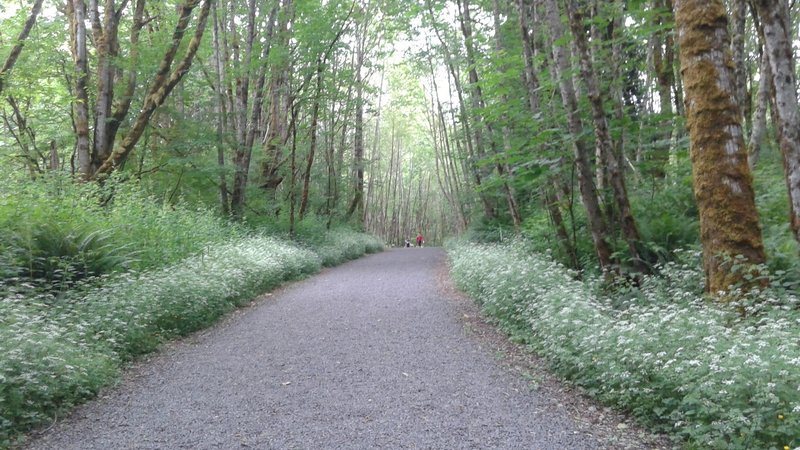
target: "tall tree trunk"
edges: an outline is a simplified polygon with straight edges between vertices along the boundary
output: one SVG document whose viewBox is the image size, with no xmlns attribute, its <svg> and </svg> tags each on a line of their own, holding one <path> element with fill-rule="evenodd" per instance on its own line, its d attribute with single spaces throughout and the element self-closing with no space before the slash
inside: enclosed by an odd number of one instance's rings
<svg viewBox="0 0 800 450">
<path fill-rule="evenodd" d="M 748 149 L 748 162 L 751 168 L 755 168 L 760 158 L 761 148 L 767 125 L 767 111 L 770 103 L 772 82 L 772 73 L 770 67 L 768 55 L 763 51 L 761 57 L 759 86 L 756 98 L 756 107 L 753 114 L 752 127 Z"/>
<path fill-rule="evenodd" d="M 735 80 L 729 51 L 728 21 L 723 0 L 675 0 L 676 26 L 679 38 L 681 69 L 684 86 L 695 194 L 699 210 L 704 269 L 706 277 L 706 291 L 712 294 L 727 290 L 733 284 L 746 281 L 743 277 L 748 271 L 735 270 L 732 259 L 740 254 L 748 264 L 762 264 L 766 260 L 754 198 L 754 194 L 741 127 L 741 115 L 736 100 Z"/>
<path fill-rule="evenodd" d="M 747 69 L 745 55 L 745 37 L 747 5 L 747 0 L 732 0 L 731 7 L 731 24 L 730 28 L 731 34 L 731 53 L 734 66 L 736 100 L 739 105 L 743 117 L 742 122 L 744 139 L 747 141 L 751 127 L 747 126 L 750 119 L 750 97 L 747 90 Z"/>
<path fill-rule="evenodd" d="M 472 28 L 472 21 L 469 0 L 457 0 L 459 8 L 459 21 L 465 45 L 467 60 L 467 69 L 469 84 L 469 91 L 472 107 L 472 115 L 475 119 L 473 125 L 475 157 L 478 160 L 486 159 L 488 155 L 486 148 L 487 144 L 494 149 L 493 131 L 490 125 L 483 120 L 480 111 L 484 109 L 485 103 L 477 69 L 477 61 Z M 503 190 L 516 228 L 519 228 L 519 218 L 518 209 L 510 186 L 503 180 Z M 502 167 L 497 165 L 498 174 L 501 178 L 504 176 Z M 492 215 L 486 218 L 494 218 L 497 214 L 492 207 Z M 486 132 L 488 136 L 484 135 L 484 127 Z"/>
<path fill-rule="evenodd" d="M 216 133 L 217 162 L 220 172 L 218 184 L 220 205 L 223 216 L 228 216 L 230 213 L 230 207 L 227 182 L 225 172 L 225 150 L 224 137 L 227 130 L 227 113 L 225 103 L 224 61 L 221 48 L 218 12 L 218 4 L 216 1 L 213 6 L 212 15 L 213 26 L 212 30 L 213 34 L 213 48 L 216 90 L 215 95 Z"/>
<path fill-rule="evenodd" d="M 653 174 L 659 178 L 663 178 L 666 174 L 665 166 L 669 160 L 672 149 L 670 143 L 672 139 L 673 103 L 672 97 L 674 86 L 674 41 L 671 33 L 663 29 L 665 22 L 672 22 L 672 11 L 668 4 L 670 0 L 655 0 L 653 6 L 657 10 L 653 17 L 655 26 L 659 29 L 653 34 L 652 43 L 652 58 L 658 94 L 659 106 L 662 117 L 660 137 L 661 144 L 656 145 L 653 149 L 652 159 L 654 164 Z"/>
<path fill-rule="evenodd" d="M 235 168 L 231 206 L 233 218 L 237 220 L 242 218 L 244 206 L 246 202 L 246 189 L 248 181 L 253 148 L 256 138 L 261 138 L 262 128 L 262 109 L 265 92 L 266 79 L 269 66 L 268 62 L 277 15 L 279 10 L 278 5 L 273 6 L 268 16 L 263 39 L 261 53 L 259 57 L 258 71 L 255 77 L 255 86 L 252 90 L 252 101 L 250 93 L 251 73 L 250 68 L 253 64 L 253 49 L 255 37 L 259 34 L 256 30 L 255 24 L 258 20 L 256 16 L 256 2 L 252 1 L 249 5 L 247 35 L 244 60 L 240 63 L 238 49 L 234 48 L 234 62 L 236 70 L 239 74 L 236 80 L 236 91 L 235 114 L 237 127 L 237 147 L 233 160 Z M 231 29 L 235 36 L 236 25 L 232 18 Z M 249 107 L 251 117 L 246 116 Z M 247 67 L 242 69 L 242 65 Z"/>
<path fill-rule="evenodd" d="M 354 129 L 353 162 L 354 176 L 355 174 L 353 197 L 347 212 L 346 216 L 349 220 L 355 213 L 359 220 L 363 217 L 364 205 L 364 101 L 364 81 L 362 72 L 363 68 L 366 49 L 366 44 L 368 29 L 368 21 L 365 21 L 360 28 L 361 35 L 357 37 L 358 41 L 356 45 L 356 62 L 354 70 L 356 76 L 355 85 L 355 114 Z"/>
<path fill-rule="evenodd" d="M 292 125 L 291 132 L 290 175 L 289 198 L 290 213 L 289 214 L 289 236 L 294 237 L 295 228 L 296 206 L 296 178 L 297 173 L 296 164 L 297 138 L 297 127 Z M 292 112 L 293 117 L 295 120 L 299 112 L 299 108 L 295 106 Z"/>
<path fill-rule="evenodd" d="M 519 232 L 522 220 L 520 214 L 516 198 L 516 194 L 508 179 L 511 175 L 511 171 L 509 165 L 505 162 L 501 162 L 497 164 L 498 175 L 503 178 L 503 185 L 512 222 L 515 231 Z M 493 0 L 493 19 L 495 30 L 495 48 L 499 56 L 505 54 L 505 46 L 502 39 L 500 18 L 501 12 L 500 4 L 498 0 Z M 503 141 L 503 150 L 506 155 L 510 155 L 511 149 L 510 130 L 508 125 L 509 119 L 507 115 L 503 114 L 501 118 L 502 126 L 501 132 Z M 500 97 L 504 103 L 509 103 L 509 98 L 507 94 L 504 94 Z M 500 69 L 503 74 L 508 73 L 508 68 L 503 64 Z"/>
<path fill-rule="evenodd" d="M 322 76 L 323 70 L 322 61 L 320 58 L 317 62 L 315 95 L 313 99 L 311 120 L 309 133 L 310 137 L 309 149 L 307 157 L 306 166 L 303 178 L 303 186 L 299 211 L 299 218 L 302 220 L 307 209 L 310 187 L 311 173 L 317 146 L 317 141 L 319 114 L 323 79 Z"/>
<path fill-rule="evenodd" d="M 607 241 L 608 233 L 603 219 L 596 188 L 593 182 L 593 174 L 589 161 L 589 152 L 582 138 L 583 128 L 577 98 L 572 80 L 570 76 L 571 66 L 566 46 L 562 43 L 564 32 L 560 17 L 558 6 L 555 0 L 544 0 L 547 20 L 549 27 L 556 72 L 563 102 L 568 118 L 568 124 L 573 143 L 574 155 L 578 178 L 578 183 L 584 206 L 586 210 L 593 241 L 600 265 L 602 270 L 612 270 L 611 249 Z"/>
<path fill-rule="evenodd" d="M 11 70 L 15 64 L 23 48 L 25 41 L 27 38 L 35 23 L 42 6 L 43 0 L 35 0 L 30 13 L 8 56 L 0 69 L 0 94 L 3 92 L 5 80 Z"/>
<path fill-rule="evenodd" d="M 83 0 L 67 0 L 67 12 L 69 17 L 71 41 L 71 50 L 75 66 L 75 99 L 72 103 L 75 120 L 76 144 L 76 152 L 78 164 L 78 173 L 82 180 L 89 180 L 93 174 L 91 163 L 91 155 L 89 135 L 89 100 L 87 87 L 88 83 L 88 73 L 86 24 L 86 8 Z"/>
<path fill-rule="evenodd" d="M 536 51 L 531 36 L 533 25 L 532 11 L 526 0 L 516 0 L 519 11 L 519 23 L 523 46 L 523 54 L 525 65 L 525 81 L 528 98 L 528 105 L 533 115 L 541 114 L 541 100 L 539 94 L 540 86 L 534 61 Z M 554 175 L 548 177 L 553 185 L 552 188 L 545 186 L 542 190 L 545 205 L 555 228 L 558 239 L 562 246 L 572 268 L 579 270 L 580 264 L 576 249 L 567 231 L 561 210 L 561 203 L 557 198 L 553 198 L 551 191 L 559 192 L 561 188 L 558 176 Z"/>
<path fill-rule="evenodd" d="M 119 19 L 114 8 L 114 0 L 106 0 L 104 4 L 103 21 L 100 25 L 100 13 L 98 9 L 97 0 L 90 0 L 92 15 L 93 31 L 95 42 L 97 60 L 96 91 L 92 161 L 93 170 L 100 166 L 110 155 L 114 137 L 109 134 L 109 126 L 111 122 L 112 106 L 114 95 L 114 80 L 115 70 L 113 61 L 118 57 L 118 39 Z"/>
<path fill-rule="evenodd" d="M 194 9 L 199 4 L 201 0 L 186 0 L 179 8 L 178 12 L 179 18 L 173 33 L 171 44 L 161 61 L 155 77 L 151 84 L 144 102 L 142 109 L 123 140 L 114 150 L 93 175 L 94 178 L 105 177 L 117 168 L 125 160 L 141 137 L 154 112 L 164 101 L 190 68 L 195 55 L 200 45 L 205 28 L 210 9 L 211 0 L 203 0 L 203 5 L 197 20 L 197 26 L 194 34 L 188 45 L 184 56 L 170 74 L 172 63 L 186 31 Z"/>
<path fill-rule="evenodd" d="M 447 43 L 437 25 L 436 18 L 431 4 L 431 0 L 426 0 L 426 6 L 433 24 L 434 31 L 444 50 L 445 63 L 448 69 L 448 73 L 455 88 L 459 107 L 459 114 L 465 138 L 464 142 L 465 144 L 469 169 L 475 184 L 475 187 L 484 209 L 485 218 L 492 219 L 496 217 L 496 209 L 493 201 L 481 188 L 483 176 L 477 164 L 478 159 L 482 157 L 479 151 L 474 148 L 472 128 L 470 124 L 469 115 L 464 95 L 464 90 L 461 83 L 452 54 Z M 454 126 L 454 130 L 459 129 Z"/>
<path fill-rule="evenodd" d="M 583 15 L 576 0 L 567 0 L 570 25 L 573 33 L 574 40 L 580 59 L 582 77 L 585 85 L 591 108 L 595 134 L 595 140 L 598 150 L 605 163 L 607 176 L 613 192 L 614 203 L 617 209 L 618 215 L 623 236 L 628 246 L 633 262 L 633 270 L 637 272 L 647 272 L 640 248 L 640 235 L 631 208 L 628 196 L 623 172 L 616 157 L 600 90 L 595 74 L 584 30 Z"/>
<path fill-rule="evenodd" d="M 774 102 L 778 120 L 777 125 L 781 150 L 784 160 L 784 167 L 790 203 L 790 224 L 796 240 L 800 243 L 800 104 L 798 104 L 796 74 L 792 44 L 795 34 L 792 29 L 788 6 L 785 0 L 754 0 L 754 4 L 759 16 L 763 30 L 765 52 L 768 56 L 771 71 L 775 98 Z"/>
<path fill-rule="evenodd" d="M 289 131 L 287 121 L 289 113 L 289 68 L 291 63 L 286 56 L 284 61 L 282 60 L 272 68 L 272 76 L 269 90 L 270 94 L 269 123 L 264 147 L 266 159 L 261 163 L 262 187 L 267 193 L 268 201 L 276 201 L 275 192 L 284 179 L 281 168 L 284 162 L 284 147 L 287 141 Z M 290 42 L 290 25 L 294 18 L 294 7 L 293 0 L 284 0 L 278 33 L 279 37 L 279 45 L 288 46 Z M 275 207 L 276 212 L 280 209 Z"/>
<path fill-rule="evenodd" d="M 232 111 L 235 127 L 237 144 L 233 159 L 234 175 L 231 202 L 232 219 L 237 220 L 242 220 L 246 198 L 246 191 L 252 148 L 252 142 L 248 143 L 248 136 L 251 131 L 257 130 L 260 120 L 261 109 L 260 105 L 252 105 L 252 115 L 255 120 L 248 122 L 248 106 L 250 99 L 249 91 L 253 64 L 253 56 L 252 51 L 256 33 L 256 16 L 257 10 L 255 0 L 248 0 L 246 31 L 244 39 L 244 54 L 242 59 L 239 35 L 236 18 L 236 2 L 231 3 L 231 9 L 228 13 L 229 28 L 233 41 L 233 61 L 235 77 L 235 96 L 232 100 L 234 107 Z M 260 82 L 262 74 L 266 78 L 266 61 L 262 60 L 257 77 Z M 262 97 L 263 84 L 254 90 L 256 103 Z M 273 22 L 271 19 L 266 26 L 271 27 Z M 269 42 L 264 45 L 265 50 L 269 48 Z"/>
</svg>

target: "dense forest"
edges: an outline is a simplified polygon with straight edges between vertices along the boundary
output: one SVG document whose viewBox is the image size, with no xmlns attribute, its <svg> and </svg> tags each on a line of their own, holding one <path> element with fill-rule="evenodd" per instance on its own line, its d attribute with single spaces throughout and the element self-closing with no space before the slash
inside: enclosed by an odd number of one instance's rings
<svg viewBox="0 0 800 450">
<path fill-rule="evenodd" d="M 68 223 L 94 252 L 96 269 L 83 265 L 83 276 L 103 274 L 106 266 L 149 267 L 142 260 L 177 262 L 171 248 L 186 256 L 205 248 L 215 234 L 243 235 L 254 228 L 307 239 L 344 226 L 377 235 L 392 246 L 421 233 L 435 246 L 456 235 L 481 244 L 523 239 L 527 253 L 547 255 L 578 280 L 599 279 L 599 292 L 628 294 L 674 263 L 702 274 L 691 288 L 742 318 L 762 311 L 746 302 L 765 298 L 752 292 L 780 289 L 778 307 L 797 310 L 794 288 L 800 280 L 800 117 L 796 56 L 800 7 L 787 0 L 169 0 L 3 0 L 0 4 L 0 128 L 0 210 L 9 214 L 2 224 L 0 274 L 15 289 L 43 273 L 62 287 L 67 276 L 51 263 L 35 274 L 32 268 L 53 254 L 24 255 L 51 234 L 69 235 L 57 223 Z M 118 237 L 127 232 L 150 236 L 142 253 L 133 258 Z M 787 444 L 791 426 L 783 421 L 756 441 Z M 159 250 L 155 223 L 181 235 Z M 796 394 L 780 398 L 787 411 L 798 408 Z M 182 219 L 165 219 L 172 210 Z"/>
<path fill-rule="evenodd" d="M 742 255 L 748 263 L 796 273 L 797 199 L 797 103 L 794 48 L 796 9 L 783 2 L 581 1 L 455 2 L 433 1 L 196 1 L 156 3 L 141 1 L 5 2 L 3 7 L 2 138 L 3 178 L 36 180 L 55 172 L 82 183 L 140 183 L 163 201 L 202 204 L 237 222 L 280 224 L 292 232 L 303 221 L 357 225 L 395 245 L 423 230 L 431 243 L 468 230 L 485 240 L 523 233 L 570 268 L 630 274 L 651 273 L 656 263 L 671 260 L 674 250 L 702 244 L 706 250 L 703 263 L 712 293 L 739 280 L 722 259 Z"/>
</svg>

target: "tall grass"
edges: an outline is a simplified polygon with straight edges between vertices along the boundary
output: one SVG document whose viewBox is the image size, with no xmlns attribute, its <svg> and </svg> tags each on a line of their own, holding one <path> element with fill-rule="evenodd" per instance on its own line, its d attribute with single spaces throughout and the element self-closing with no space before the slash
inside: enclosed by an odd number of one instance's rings
<svg viewBox="0 0 800 450">
<path fill-rule="evenodd" d="M 670 262 L 661 268 L 661 276 L 646 278 L 638 289 L 631 287 L 611 299 L 601 294 L 597 281 L 577 282 L 571 273 L 547 257 L 526 252 L 525 245 L 518 242 L 508 245 L 464 245 L 452 242 L 449 251 L 454 276 L 459 286 L 475 298 L 486 312 L 497 318 L 518 339 L 527 342 L 533 350 L 547 358 L 556 372 L 584 387 L 589 394 L 632 413 L 641 420 L 684 440 L 688 448 L 753 449 L 800 448 L 800 343 L 797 338 L 800 320 L 797 297 L 781 291 L 753 292 L 739 304 L 721 306 L 707 302 L 697 291 L 703 281 L 695 263 Z M 741 308 L 749 314 L 738 314 Z"/>
</svg>

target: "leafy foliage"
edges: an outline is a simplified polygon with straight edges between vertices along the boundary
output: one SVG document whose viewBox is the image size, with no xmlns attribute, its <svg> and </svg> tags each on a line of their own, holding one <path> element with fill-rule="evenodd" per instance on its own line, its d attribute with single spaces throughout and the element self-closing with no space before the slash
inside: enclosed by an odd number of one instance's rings
<svg viewBox="0 0 800 450">
<path fill-rule="evenodd" d="M 162 205 L 135 184 L 110 181 L 102 189 L 92 185 L 77 185 L 65 177 L 54 175 L 34 182 L 27 180 L 9 180 L 0 191 L 0 248 L 4 249 L 0 264 L 1 281 L 12 284 L 29 283 L 41 288 L 63 290 L 84 279 L 102 276 L 127 269 L 141 270 L 163 266 L 200 251 L 215 243 L 243 235 L 244 229 L 227 223 L 208 210 L 200 208 L 191 209 L 183 204 Z M 104 202 L 108 203 L 105 208 L 100 205 Z"/>
<path fill-rule="evenodd" d="M 660 268 L 661 276 L 645 277 L 638 289 L 630 286 L 610 299 L 596 289 L 603 284 L 596 280 L 576 281 L 574 275 L 550 259 L 530 253 L 524 241 L 503 245 L 466 245 L 462 242 L 452 242 L 449 249 L 453 272 L 459 286 L 475 298 L 486 312 L 497 318 L 512 334 L 549 360 L 553 369 L 582 387 L 591 395 L 628 411 L 642 421 L 684 440 L 692 448 L 723 448 L 736 449 L 797 447 L 800 424 L 800 354 L 794 334 L 800 322 L 799 298 L 781 290 L 740 293 L 744 300 L 730 308 L 709 304 L 698 291 L 703 275 L 697 271 L 697 253 L 678 252 L 687 262 L 670 262 Z"/>
</svg>

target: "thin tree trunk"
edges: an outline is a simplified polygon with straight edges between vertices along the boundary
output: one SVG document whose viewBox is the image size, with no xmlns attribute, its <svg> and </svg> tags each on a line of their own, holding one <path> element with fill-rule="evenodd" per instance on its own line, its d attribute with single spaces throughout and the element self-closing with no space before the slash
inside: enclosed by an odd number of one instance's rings
<svg viewBox="0 0 800 450">
<path fill-rule="evenodd" d="M 173 32 L 172 43 L 162 60 L 144 102 L 142 109 L 124 139 L 119 145 L 95 172 L 94 178 L 104 177 L 108 175 L 123 163 L 140 138 L 155 111 L 163 102 L 188 71 L 201 42 L 210 9 L 211 0 L 204 0 L 194 35 L 188 45 L 185 56 L 176 66 L 170 75 L 169 70 L 185 33 L 194 8 L 199 4 L 200 0 L 187 0 L 178 8 L 179 19 Z"/>
<path fill-rule="evenodd" d="M 766 260 L 754 198 L 754 194 L 741 127 L 741 114 L 737 105 L 734 74 L 728 50 L 730 44 L 725 6 L 722 0 L 675 0 L 676 22 L 680 48 L 681 74 L 684 82 L 693 176 L 694 191 L 699 211 L 704 268 L 706 277 L 706 291 L 714 295 L 739 282 L 749 283 L 743 277 L 748 271 L 734 270 L 733 258 L 740 254 L 748 264 L 762 264 Z"/>
<path fill-rule="evenodd" d="M 563 38 L 564 32 L 560 17 L 558 6 L 555 0 L 544 0 L 555 62 L 555 67 L 563 102 L 568 118 L 568 124 L 572 138 L 575 162 L 577 169 L 579 187 L 584 206 L 586 210 L 593 241 L 600 265 L 602 270 L 611 270 L 612 266 L 611 249 L 607 241 L 607 228 L 603 220 L 596 189 L 593 183 L 593 174 L 589 161 L 589 152 L 582 139 L 583 127 L 579 112 L 579 108 L 577 98 L 570 73 L 571 67 L 566 46 L 560 42 Z"/>
<path fill-rule="evenodd" d="M 219 179 L 218 183 L 220 204 L 222 215 L 227 217 L 230 213 L 227 182 L 225 174 L 225 161 L 224 136 L 227 129 L 227 113 L 225 105 L 224 92 L 224 62 L 220 45 L 218 10 L 216 1 L 213 6 L 212 16 L 213 24 L 213 39 L 215 79 L 216 88 L 215 97 L 216 134 L 217 161 L 220 171 Z"/>
<path fill-rule="evenodd" d="M 750 97 L 747 91 L 747 70 L 745 56 L 745 35 L 747 4 L 747 0 L 732 0 L 731 9 L 731 53 L 734 66 L 735 82 L 735 90 L 736 100 L 740 107 L 743 118 L 742 122 L 744 139 L 748 141 L 750 129 L 747 125 L 750 119 Z"/>
<path fill-rule="evenodd" d="M 472 138 L 473 133 L 469 118 L 468 110 L 464 99 L 463 90 L 455 64 L 452 59 L 452 54 L 444 38 L 436 25 L 436 20 L 430 0 L 426 0 L 426 6 L 432 21 L 434 22 L 433 29 L 444 49 L 445 64 L 447 65 L 449 75 L 455 88 L 459 105 L 459 113 L 465 136 L 465 144 L 467 152 L 468 164 L 475 186 L 484 209 L 484 214 L 488 219 L 492 219 L 496 217 L 495 206 L 490 198 L 481 190 L 482 178 L 481 172 L 477 166 L 477 162 L 481 155 L 474 149 Z M 454 131 L 458 128 L 454 126 Z"/>
<path fill-rule="evenodd" d="M 297 127 L 293 125 L 291 132 L 291 139 L 290 172 L 289 201 L 290 208 L 289 221 L 289 236 L 294 237 L 295 227 L 296 201 L 296 161 L 297 139 Z M 295 118 L 299 112 L 296 105 L 292 114 Z"/>
<path fill-rule="evenodd" d="M 800 243 L 800 104 L 798 103 L 796 75 L 792 42 L 795 38 L 791 26 L 788 6 L 784 0 L 754 0 L 754 4 L 759 16 L 764 36 L 764 46 L 770 65 L 777 117 L 777 125 L 781 150 L 784 160 L 784 167 L 790 205 L 790 225 L 796 240 Z"/>
<path fill-rule="evenodd" d="M 355 213 L 360 219 L 363 215 L 364 203 L 364 100 L 364 81 L 362 73 L 366 48 L 365 49 L 368 30 L 368 23 L 363 23 L 361 27 L 361 35 L 357 37 L 358 41 L 356 45 L 356 63 L 354 70 L 356 75 L 355 88 L 356 92 L 355 99 L 355 118 L 354 125 L 353 166 L 355 177 L 353 197 L 347 212 L 346 216 L 349 220 Z"/>
<path fill-rule="evenodd" d="M 760 159 L 761 147 L 766 130 L 767 124 L 767 110 L 770 103 L 770 88 L 772 85 L 772 74 L 767 54 L 763 53 L 761 57 L 761 65 L 759 85 L 756 100 L 756 107 L 754 111 L 754 116 L 752 120 L 752 129 L 748 149 L 748 162 L 751 168 L 755 168 Z"/>
<path fill-rule="evenodd" d="M 309 151 L 307 158 L 303 181 L 303 187 L 299 212 L 299 219 L 303 219 L 307 208 L 310 186 L 311 173 L 313 165 L 317 144 L 317 139 L 320 104 L 320 100 L 322 88 L 322 75 L 323 69 L 321 59 L 317 61 L 316 82 L 316 88 L 312 108 L 312 113 L 309 133 L 310 137 Z"/>
<path fill-rule="evenodd" d="M 613 191 L 614 203 L 618 211 L 620 224 L 623 236 L 628 246 L 633 262 L 633 269 L 637 272 L 646 272 L 645 262 L 640 251 L 640 235 L 631 208 L 628 196 L 623 172 L 615 155 L 612 141 L 608 125 L 608 119 L 603 105 L 603 101 L 594 71 L 588 46 L 583 29 L 583 17 L 576 0 L 568 0 L 569 21 L 572 29 L 574 41 L 580 58 L 582 77 L 585 84 L 591 108 L 598 152 L 604 159 L 609 182 Z"/>
<path fill-rule="evenodd" d="M 89 101 L 87 86 L 88 82 L 88 72 L 86 32 L 86 13 L 84 0 L 67 0 L 67 11 L 69 16 L 71 40 L 71 50 L 75 66 L 75 99 L 73 103 L 73 109 L 75 113 L 76 151 L 78 166 L 78 173 L 81 179 L 88 180 L 92 177 L 91 156 L 89 133 L 89 113 L 88 109 Z"/>
<path fill-rule="evenodd" d="M 525 65 L 525 81 L 528 98 L 528 105 L 533 115 L 541 114 L 541 100 L 539 94 L 540 85 L 537 75 L 537 71 L 534 64 L 535 50 L 531 36 L 533 20 L 531 12 L 525 0 L 517 0 L 520 15 L 519 20 L 520 32 L 522 36 L 523 48 L 523 54 Z M 580 268 L 577 252 L 570 238 L 565 225 L 561 211 L 561 202 L 553 198 L 551 188 L 558 194 L 561 189 L 557 176 L 548 176 L 554 188 L 543 187 L 542 191 L 544 195 L 544 202 L 555 227 L 557 236 L 569 260 L 570 266 L 576 270 Z"/>
<path fill-rule="evenodd" d="M 289 105 L 288 79 L 290 62 L 286 61 L 273 68 L 269 91 L 270 92 L 269 125 L 264 147 L 266 159 L 262 163 L 261 167 L 262 183 L 261 187 L 266 191 L 270 201 L 276 200 L 275 195 L 278 186 L 282 183 L 284 176 L 280 170 L 284 160 L 284 148 L 288 135 L 287 120 Z M 290 41 L 290 25 L 294 17 L 294 7 L 293 0 L 284 0 L 283 13 L 278 33 L 281 45 L 288 46 Z"/>
<path fill-rule="evenodd" d="M 522 221 L 514 190 L 510 183 L 506 178 L 511 176 L 511 171 L 509 165 L 505 162 L 497 163 L 498 174 L 503 178 L 503 188 L 505 192 L 512 222 L 515 232 L 519 232 Z M 503 55 L 505 48 L 501 35 L 500 18 L 501 10 L 498 0 L 493 0 L 493 19 L 495 30 L 495 48 L 499 55 Z M 503 150 L 506 155 L 510 155 L 511 149 L 510 130 L 508 124 L 509 119 L 506 114 L 501 115 L 502 128 Z M 504 94 L 500 97 L 504 103 L 510 102 L 508 95 Z M 508 73 L 508 68 L 503 64 L 500 69 L 503 74 Z"/>
</svg>

